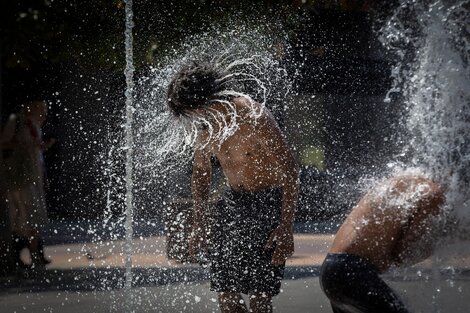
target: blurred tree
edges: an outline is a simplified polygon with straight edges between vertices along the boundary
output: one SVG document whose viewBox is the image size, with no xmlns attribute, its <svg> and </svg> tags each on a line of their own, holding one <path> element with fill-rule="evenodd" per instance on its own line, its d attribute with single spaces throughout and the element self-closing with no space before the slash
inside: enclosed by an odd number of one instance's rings
<svg viewBox="0 0 470 313">
<path fill-rule="evenodd" d="M 38 66 L 51 65 L 71 62 L 75 61 L 81 64 L 89 64 L 92 59 L 93 63 L 116 68 L 122 64 L 117 64 L 122 57 L 123 53 L 120 48 L 123 42 L 122 35 L 123 24 L 122 9 L 119 1 L 92 0 L 74 1 L 61 1 L 45 0 L 41 1 L 27 0 L 9 1 L 3 4 L 1 36 L 2 44 L 2 63 L 8 68 L 21 68 L 31 70 Z"/>
<path fill-rule="evenodd" d="M 19 68 L 30 69 L 45 64 L 57 64 L 75 62 L 81 66 L 93 68 L 97 66 L 118 71 L 122 70 L 123 60 L 124 0 L 21 0 L 8 1 L 2 5 L 1 17 L 2 25 L 1 29 L 2 63 L 8 68 Z M 211 25 L 227 26 L 229 20 L 238 19 L 245 21 L 254 21 L 253 17 L 265 16 L 274 19 L 288 19 L 296 14 L 299 7 L 319 9 L 350 10 L 370 10 L 372 0 L 293 0 L 289 1 L 275 0 L 252 1 L 244 0 L 163 0 L 157 1 L 141 0 L 134 1 L 135 23 L 136 58 L 140 64 L 150 61 L 157 61 L 170 49 L 176 46 L 187 36 L 207 29 Z"/>
</svg>

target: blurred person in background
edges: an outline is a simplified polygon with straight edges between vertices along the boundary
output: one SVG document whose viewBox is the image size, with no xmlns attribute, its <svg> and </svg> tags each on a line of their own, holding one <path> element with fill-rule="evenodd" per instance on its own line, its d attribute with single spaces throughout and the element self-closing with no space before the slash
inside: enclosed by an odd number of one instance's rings
<svg viewBox="0 0 470 313">
<path fill-rule="evenodd" d="M 20 258 L 21 249 L 28 247 L 32 259 L 31 267 L 40 268 L 51 262 L 44 255 L 41 231 L 48 221 L 46 208 L 44 187 L 45 183 L 45 172 L 43 152 L 55 143 L 55 139 L 51 139 L 46 142 L 43 141 L 41 128 L 45 123 L 47 115 L 47 106 L 45 101 L 32 101 L 24 104 L 18 114 L 11 114 L 2 132 L 0 140 L 3 164 L 3 172 L 12 233 L 14 260 L 18 268 L 25 268 L 29 267 Z"/>
</svg>

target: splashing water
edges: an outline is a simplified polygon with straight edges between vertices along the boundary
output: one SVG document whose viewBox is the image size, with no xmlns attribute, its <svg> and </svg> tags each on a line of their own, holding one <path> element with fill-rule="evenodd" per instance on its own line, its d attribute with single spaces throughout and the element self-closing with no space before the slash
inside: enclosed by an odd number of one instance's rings
<svg viewBox="0 0 470 313">
<path fill-rule="evenodd" d="M 217 31 L 204 33 L 188 38 L 182 48 L 174 51 L 158 66 L 150 68 L 149 72 L 138 80 L 137 87 L 135 118 L 135 176 L 140 185 L 151 186 L 173 171 L 185 169 L 193 158 L 194 144 L 201 126 L 208 127 L 210 136 L 202 146 L 211 143 L 221 143 L 229 137 L 238 129 L 237 114 L 231 98 L 239 96 L 245 96 L 252 104 L 251 116 L 255 119 L 260 117 L 265 106 L 275 112 L 284 109 L 284 100 L 291 89 L 291 82 L 272 48 L 277 39 L 262 32 L 238 25 L 234 30 L 223 32 Z M 218 71 L 225 74 L 217 81 L 225 88 L 210 101 L 223 104 L 228 114 L 224 115 L 207 107 L 205 115 L 195 113 L 188 117 L 184 115 L 177 117 L 170 112 L 167 106 L 167 89 L 171 80 L 178 71 L 193 60 L 211 64 Z M 255 106 L 255 101 L 261 104 Z"/>
<path fill-rule="evenodd" d="M 126 0 L 125 13 L 126 28 L 125 33 L 125 41 L 126 63 L 125 73 L 126 81 L 126 124 L 125 128 L 126 160 L 126 174 L 125 178 L 126 184 L 126 194 L 125 198 L 126 208 L 125 214 L 126 218 L 125 223 L 126 236 L 125 253 L 125 265 L 126 269 L 125 276 L 125 287 L 128 293 L 126 304 L 126 308 L 127 312 L 135 312 L 132 308 L 133 304 L 132 289 L 132 250 L 133 228 L 133 160 L 133 146 L 134 146 L 132 130 L 133 122 L 133 95 L 134 87 L 133 76 L 134 72 L 133 57 L 133 37 L 132 35 L 133 21 L 132 0 Z"/>
<path fill-rule="evenodd" d="M 126 54 L 129 68 L 125 69 L 128 86 L 126 93 L 126 110 L 121 128 L 111 132 L 107 166 L 104 170 L 109 180 L 105 182 L 107 191 L 106 197 L 107 203 L 103 227 L 109 230 L 112 239 L 122 239 L 122 235 L 117 229 L 124 225 L 126 242 L 125 249 L 125 276 L 124 285 L 126 292 L 125 310 L 131 312 L 138 307 L 139 292 L 131 287 L 142 277 L 132 270 L 132 251 L 133 224 L 136 214 L 151 212 L 153 218 L 161 218 L 167 207 L 167 199 L 174 201 L 181 196 L 175 195 L 173 178 L 174 172 L 186 174 L 184 170 L 191 162 L 198 130 L 201 125 L 215 125 L 208 142 L 221 143 L 238 129 L 237 114 L 231 99 L 238 96 L 244 96 L 252 102 L 251 116 L 255 119 L 261 115 L 265 107 L 275 113 L 286 108 L 284 100 L 291 90 L 291 81 L 272 48 L 280 39 L 262 31 L 238 25 L 228 32 L 213 31 L 189 37 L 181 48 L 169 52 L 166 58 L 143 73 L 139 73 L 134 87 L 132 76 L 134 69 L 132 63 L 132 15 L 131 13 L 126 35 Z M 216 94 L 212 101 L 222 103 L 229 113 L 229 118 L 209 109 L 211 123 L 201 115 L 175 117 L 167 106 L 167 91 L 170 81 L 179 70 L 194 60 L 209 63 L 225 74 L 219 79 L 225 88 Z M 126 208 L 125 215 L 115 214 L 120 212 L 124 203 Z M 261 105 L 254 105 L 255 101 Z"/>
<path fill-rule="evenodd" d="M 188 148 L 192 148 L 198 135 L 199 129 L 203 126 L 207 127 L 209 132 L 209 137 L 206 142 L 202 143 L 202 148 L 211 143 L 221 143 L 234 134 L 238 128 L 237 119 L 238 115 L 231 98 L 240 96 L 248 98 L 251 105 L 251 110 L 250 115 L 255 119 L 261 116 L 266 100 L 266 88 L 263 82 L 254 75 L 247 72 L 238 71 L 239 67 L 253 66 L 258 68 L 256 62 L 260 56 L 254 56 L 247 59 L 239 59 L 234 61 L 227 65 L 222 63 L 228 61 L 229 57 L 221 58 L 212 61 L 215 71 L 228 74 L 215 81 L 228 88 L 214 94 L 215 99 L 209 100 L 209 103 L 222 103 L 227 111 L 223 113 L 207 107 L 204 113 L 187 113 L 179 117 L 173 117 L 169 112 L 165 117 L 171 119 L 172 124 L 169 128 L 173 128 L 170 136 L 166 137 L 166 141 L 163 141 L 163 145 L 157 142 L 156 155 L 156 160 L 151 163 L 160 162 L 165 159 L 170 153 L 178 156 L 183 155 Z M 254 82 L 263 93 L 261 104 L 261 108 L 255 106 L 255 102 L 251 96 L 247 93 L 236 91 L 237 86 L 230 86 L 243 81 Z"/>
<path fill-rule="evenodd" d="M 421 1 L 404 0 L 382 30 L 381 39 L 385 46 L 396 53 L 398 61 L 393 71 L 394 84 L 387 96 L 387 101 L 394 92 L 399 92 L 405 97 L 405 122 L 407 133 L 403 135 L 408 143 L 402 153 L 409 157 L 402 166 L 419 168 L 433 179 L 441 183 L 446 190 L 446 209 L 453 212 L 460 221 L 468 223 L 470 219 L 469 187 L 470 176 L 470 73 L 468 64 L 470 48 L 468 23 L 469 1 L 455 1 L 452 6 L 439 0 L 426 5 Z"/>
<path fill-rule="evenodd" d="M 442 280 L 441 272 L 443 268 L 455 269 L 449 261 L 457 258 L 462 251 L 460 241 L 469 240 L 470 218 L 470 73 L 469 65 L 470 33 L 468 19 L 470 7 L 470 1 L 435 1 L 431 2 L 410 0 L 403 0 L 381 31 L 381 41 L 387 48 L 395 53 L 398 61 L 392 72 L 394 83 L 386 98 L 386 102 L 397 93 L 403 97 L 405 113 L 403 117 L 404 133 L 399 140 L 406 143 L 399 159 L 392 167 L 397 172 L 406 167 L 411 174 L 424 174 L 442 185 L 446 195 L 446 202 L 441 215 L 435 223 L 450 226 L 456 221 L 457 227 L 441 240 L 441 245 L 432 260 L 432 274 L 434 289 L 432 311 L 440 312 L 439 303 Z M 433 237 L 431 228 L 427 237 Z"/>
</svg>

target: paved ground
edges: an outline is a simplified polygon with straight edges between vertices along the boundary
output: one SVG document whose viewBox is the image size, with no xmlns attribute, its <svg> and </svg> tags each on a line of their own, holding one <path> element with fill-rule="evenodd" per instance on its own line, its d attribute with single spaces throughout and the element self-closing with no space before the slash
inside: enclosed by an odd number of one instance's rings
<svg viewBox="0 0 470 313">
<path fill-rule="evenodd" d="M 48 269 L 65 269 L 89 267 L 101 268 L 116 267 L 124 267 L 125 261 L 124 251 L 126 242 L 122 241 L 103 241 L 95 243 L 89 242 L 50 246 L 46 247 L 46 255 L 54 261 L 48 267 Z M 132 261 L 134 267 L 142 268 L 163 267 L 197 267 L 197 265 L 182 265 L 173 260 L 169 260 L 166 256 L 166 236 L 152 236 L 133 240 L 132 246 L 133 252 Z M 287 261 L 287 266 L 316 266 L 320 265 L 333 239 L 333 235 L 296 234 L 295 237 L 295 255 Z M 27 250 L 24 251 L 23 259 L 27 260 Z"/>
<path fill-rule="evenodd" d="M 124 241 L 105 241 L 94 243 L 78 243 L 46 246 L 46 253 L 54 262 L 43 272 L 24 272 L 15 277 L 11 277 L 1 280 L 0 299 L 0 313 L 27 312 L 80 312 L 160 312 L 164 313 L 181 312 L 217 312 L 216 295 L 208 290 L 207 271 L 196 265 L 182 265 L 165 257 L 165 246 L 166 238 L 162 236 L 153 236 L 144 238 L 136 238 L 133 242 L 133 289 L 124 289 Z M 440 254 L 446 256 L 445 261 L 437 257 L 404 270 L 395 270 L 385 276 L 386 280 L 393 286 L 415 312 L 470 313 L 470 246 L 469 241 L 453 245 L 453 257 L 448 251 Z M 331 312 L 328 302 L 318 286 L 318 269 L 333 238 L 331 235 L 298 234 L 295 236 L 296 254 L 289 260 L 283 285 L 283 292 L 273 301 L 277 312 L 291 313 L 302 312 Z"/>
<path fill-rule="evenodd" d="M 130 293 L 122 289 L 115 289 L 108 291 L 67 291 L 63 290 L 47 291 L 39 291 L 4 294 L 0 296 L 0 311 L 5 313 L 24 312 L 34 313 L 47 312 L 90 313 L 95 312 L 160 312 L 165 313 L 188 312 L 197 313 L 218 312 L 215 293 L 209 291 L 209 287 L 206 281 L 184 284 L 180 283 L 161 286 L 139 287 L 132 289 Z M 436 281 L 423 279 L 404 282 L 402 280 L 389 282 L 400 294 L 414 312 L 470 313 L 470 280 L 468 279 L 444 280 Z M 275 312 L 290 313 L 317 312 L 321 313 L 325 312 L 332 313 L 328 301 L 320 290 L 317 277 L 283 281 L 283 291 L 274 301 Z M 131 309 L 127 309 L 126 300 L 133 298 Z"/>
</svg>

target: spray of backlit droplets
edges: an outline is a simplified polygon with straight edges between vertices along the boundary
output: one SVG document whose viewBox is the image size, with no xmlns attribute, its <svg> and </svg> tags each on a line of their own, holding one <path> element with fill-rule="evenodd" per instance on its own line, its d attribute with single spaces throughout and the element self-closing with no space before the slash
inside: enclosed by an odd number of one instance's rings
<svg viewBox="0 0 470 313">
<path fill-rule="evenodd" d="M 262 107 L 253 105 L 251 116 L 256 119 L 261 116 L 263 108 L 267 106 L 271 108 L 278 106 L 290 91 L 291 87 L 286 71 L 267 46 L 272 46 L 271 39 L 255 31 L 237 29 L 236 31 L 216 35 L 207 33 L 189 39 L 188 43 L 199 42 L 198 46 L 185 45 L 182 52 L 177 52 L 166 60 L 162 66 L 152 68 L 149 75 L 140 80 L 136 109 L 136 167 L 143 172 L 158 170 L 165 171 L 180 167 L 191 160 L 198 131 L 202 125 L 208 127 L 210 135 L 208 141 L 221 143 L 233 134 L 238 128 L 235 108 L 231 100 L 235 97 L 242 96 L 248 98 L 251 103 L 258 102 Z M 174 116 L 167 107 L 167 89 L 173 76 L 183 67 L 196 60 L 210 65 L 222 75 L 216 80 L 221 90 L 214 94 L 209 102 L 218 102 L 225 106 L 227 115 L 207 108 L 211 121 L 207 121 L 207 116 L 195 113 Z M 251 41 L 255 40 L 260 41 L 255 46 Z"/>
<path fill-rule="evenodd" d="M 401 172 L 405 168 L 412 174 L 422 174 L 442 184 L 446 191 L 446 212 L 451 213 L 463 224 L 470 222 L 470 202 L 468 190 L 470 185 L 470 90 L 470 75 L 469 60 L 470 44 L 468 34 L 468 13 L 469 1 L 437 1 L 430 3 L 411 0 L 403 0 L 382 29 L 381 34 L 381 42 L 397 56 L 397 62 L 392 71 L 392 75 L 394 83 L 385 100 L 389 101 L 395 92 L 401 94 L 405 102 L 405 112 L 402 120 L 404 132 L 400 135 L 405 143 L 401 156 L 403 161 L 390 166 Z"/>
</svg>

